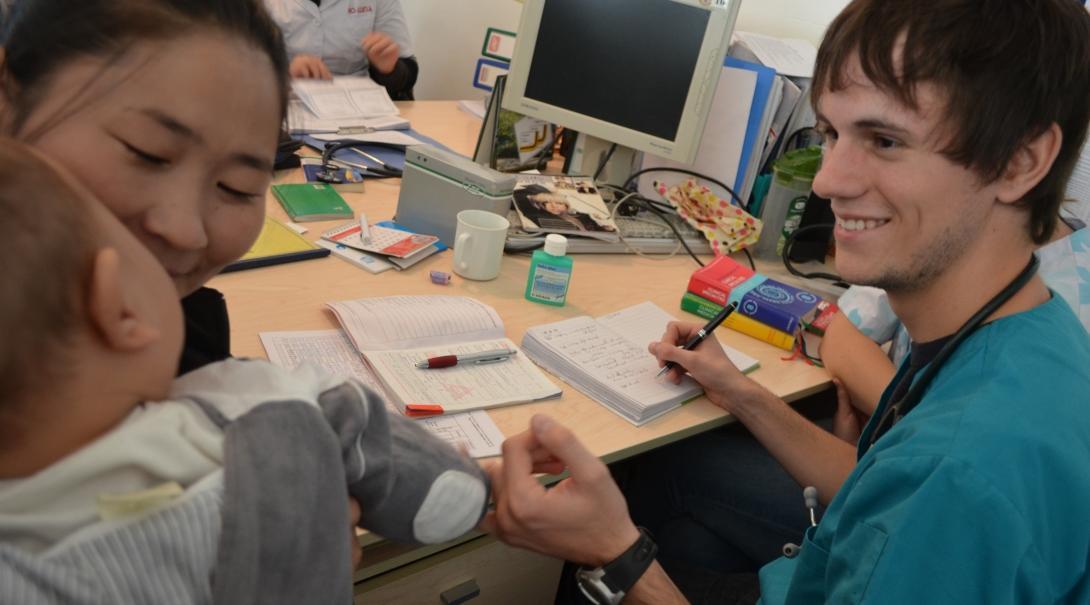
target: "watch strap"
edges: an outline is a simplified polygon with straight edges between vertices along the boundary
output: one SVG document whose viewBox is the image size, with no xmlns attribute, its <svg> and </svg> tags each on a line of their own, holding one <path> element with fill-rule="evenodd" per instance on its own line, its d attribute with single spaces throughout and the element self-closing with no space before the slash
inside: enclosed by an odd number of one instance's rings
<svg viewBox="0 0 1090 605">
<path fill-rule="evenodd" d="M 637 582 L 654 560 L 657 553 L 658 547 L 646 530 L 642 526 L 639 530 L 639 537 L 634 544 L 614 560 L 602 567 L 604 574 L 602 580 L 613 592 L 626 593 Z"/>
</svg>

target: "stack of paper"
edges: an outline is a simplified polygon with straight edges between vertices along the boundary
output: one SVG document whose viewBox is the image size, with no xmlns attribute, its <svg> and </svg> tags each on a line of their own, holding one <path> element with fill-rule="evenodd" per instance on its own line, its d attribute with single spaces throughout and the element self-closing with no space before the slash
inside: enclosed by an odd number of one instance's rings
<svg viewBox="0 0 1090 605">
<path fill-rule="evenodd" d="M 370 238 L 367 242 L 363 241 L 361 228 L 358 222 L 348 223 L 324 232 L 316 244 L 372 273 L 378 273 L 392 268 L 399 270 L 407 269 L 428 257 L 447 248 L 436 236 L 415 233 L 391 221 L 383 221 L 370 226 L 369 231 Z"/>
<path fill-rule="evenodd" d="M 329 132 L 347 134 L 353 132 L 367 132 L 378 130 L 407 129 L 410 123 L 400 116 L 386 89 L 366 77 L 344 76 L 328 81 L 304 79 L 295 80 L 292 87 L 295 98 L 288 106 L 288 120 L 289 130 L 294 133 Z"/>
<path fill-rule="evenodd" d="M 525 334 L 521 345 L 527 356 L 552 373 L 634 424 L 641 425 L 702 394 L 702 388 L 688 376 L 678 385 L 655 377 L 659 369 L 656 360 L 647 350 L 648 344 L 661 338 L 667 323 L 675 319 L 653 303 L 646 302 L 595 319 L 583 316 L 531 328 Z M 736 366 L 745 371 L 757 365 L 756 359 L 724 346 L 725 350 Z"/>
</svg>

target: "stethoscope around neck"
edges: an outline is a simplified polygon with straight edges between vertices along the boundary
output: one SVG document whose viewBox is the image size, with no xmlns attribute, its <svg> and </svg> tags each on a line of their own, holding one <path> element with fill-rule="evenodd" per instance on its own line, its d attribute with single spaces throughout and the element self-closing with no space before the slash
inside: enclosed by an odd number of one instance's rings
<svg viewBox="0 0 1090 605">
<path fill-rule="evenodd" d="M 950 357 L 960 344 L 1025 286 L 1036 273 L 1040 262 L 1033 254 L 1026 267 L 1000 292 L 975 313 L 950 339 L 930 363 L 919 379 L 915 381 L 904 397 L 886 408 L 870 435 L 867 449 L 873 446 L 875 442 L 897 422 L 907 414 L 922 400 L 924 393 L 946 360 Z M 809 509 L 811 526 L 816 527 L 817 490 L 811 486 L 804 488 L 805 505 Z M 797 556 L 802 549 L 799 545 L 792 543 L 783 545 L 783 553 L 788 559 Z"/>
<path fill-rule="evenodd" d="M 950 339 L 928 365 L 919 379 L 915 380 L 905 395 L 898 401 L 888 405 L 870 434 L 866 449 L 871 448 L 881 436 L 919 404 L 926 390 L 944 364 L 957 348 L 991 316 L 1025 286 L 1035 274 L 1040 264 L 1035 254 L 1031 255 L 1031 259 L 1023 270 L 1001 291 L 976 312 Z"/>
</svg>

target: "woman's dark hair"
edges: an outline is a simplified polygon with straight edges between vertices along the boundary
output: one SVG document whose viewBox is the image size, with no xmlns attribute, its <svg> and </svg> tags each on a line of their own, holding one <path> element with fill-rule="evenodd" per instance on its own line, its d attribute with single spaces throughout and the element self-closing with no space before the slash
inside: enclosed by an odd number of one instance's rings
<svg viewBox="0 0 1090 605">
<path fill-rule="evenodd" d="M 935 84 L 946 96 L 945 121 L 950 137 L 943 153 L 952 161 L 975 171 L 987 183 L 1000 178 L 1019 149 L 1057 123 L 1063 134 L 1062 146 L 1049 173 L 1019 203 L 1029 210 L 1028 230 L 1035 244 L 1047 242 L 1056 225 L 1065 186 L 1078 159 L 1090 117 L 1090 16 L 1080 2 L 1073 0 L 853 0 L 829 26 L 816 58 L 811 100 L 816 108 L 824 92 L 841 90 L 851 83 L 845 69 L 856 56 L 866 78 L 908 108 L 917 109 L 916 95 L 918 84 Z"/>
<path fill-rule="evenodd" d="M 17 0 L 0 24 L 0 45 L 4 50 L 0 91 L 11 114 L 6 122 L 13 132 L 18 132 L 54 76 L 64 67 L 83 57 L 104 58 L 109 63 L 123 56 L 133 44 L 142 41 L 169 40 L 200 31 L 220 32 L 248 43 L 268 56 L 277 77 L 281 115 L 285 113 L 289 81 L 287 56 L 281 32 L 264 8 L 260 0 Z"/>
</svg>

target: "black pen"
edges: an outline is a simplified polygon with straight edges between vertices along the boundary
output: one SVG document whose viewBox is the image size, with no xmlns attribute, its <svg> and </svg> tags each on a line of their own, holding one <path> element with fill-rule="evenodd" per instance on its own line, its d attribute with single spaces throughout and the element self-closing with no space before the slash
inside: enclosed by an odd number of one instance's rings
<svg viewBox="0 0 1090 605">
<path fill-rule="evenodd" d="M 737 302 L 732 302 L 727 305 L 701 329 L 689 339 L 682 348 L 687 351 L 691 351 L 707 338 L 737 307 Z M 676 366 L 674 362 L 668 361 L 656 375 L 656 378 L 660 377 Z"/>
</svg>

